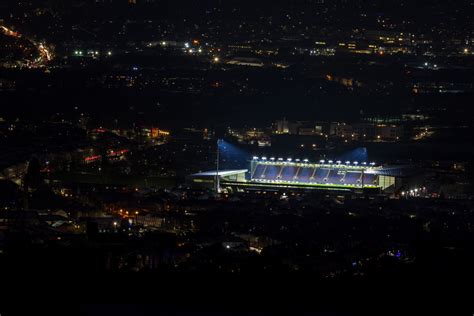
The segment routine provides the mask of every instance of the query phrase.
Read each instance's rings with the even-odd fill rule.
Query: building
[[[265,65],[264,64],[261,60],[256,58],[240,57],[236,57],[226,62],[229,65],[245,66],[254,67],[262,67]]]
[[[345,138],[357,139],[364,140],[377,140],[394,141],[402,139],[404,132],[403,126],[388,124],[357,123],[356,124],[336,123],[331,123],[330,130],[329,134],[336,137]]]
[[[313,136],[321,136],[327,132],[327,124],[323,122],[299,121],[289,121],[285,119],[274,122],[273,129],[273,134],[288,134],[292,135]]]

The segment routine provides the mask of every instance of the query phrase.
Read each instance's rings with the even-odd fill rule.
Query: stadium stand
[[[375,174],[371,174],[365,173],[363,179],[364,185],[372,185],[377,184],[377,175]]]
[[[362,180],[362,173],[360,172],[347,172],[344,178],[344,182],[345,184],[356,185],[361,184]]]
[[[377,185],[378,173],[365,173],[363,168],[349,167],[342,165],[308,165],[292,163],[285,163],[257,162],[251,175],[251,180],[261,181],[297,183],[306,184],[319,184],[352,186],[373,185]]]

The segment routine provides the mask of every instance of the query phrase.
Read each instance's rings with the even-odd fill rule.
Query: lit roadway
[[[54,58],[54,56],[50,49],[45,44],[26,37],[17,32],[12,30],[4,25],[0,25],[0,30],[4,35],[17,38],[22,38],[28,41],[35,46],[39,53],[39,57],[32,61],[31,62],[30,67],[43,67]]]

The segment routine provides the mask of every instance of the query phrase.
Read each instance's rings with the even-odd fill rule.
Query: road
[[[54,59],[54,55],[52,51],[46,43],[38,42],[19,33],[4,25],[0,25],[0,30],[4,35],[20,39],[20,38],[25,40],[29,42],[37,48],[39,55],[39,57],[33,60],[29,61],[28,67],[34,68],[45,67],[48,63]]]

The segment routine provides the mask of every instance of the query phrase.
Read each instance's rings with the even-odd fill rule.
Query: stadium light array
[[[358,162],[356,161],[353,162],[354,165],[358,165]]]
[[[295,159],[296,162],[300,162],[300,159]]]
[[[276,159],[273,157],[271,157],[270,160],[273,161]]]
[[[278,161],[283,161],[283,158],[278,158]]]
[[[306,163],[310,161],[307,159],[302,160]]]
[[[260,158],[256,156],[255,157],[254,155],[253,160],[258,160]]]
[[[375,162],[371,162],[370,164],[371,166],[375,166]]]
[[[323,164],[325,163],[325,160],[320,160],[319,162]]]
[[[350,164],[350,161],[346,161],[345,164],[348,165]]]
[[[287,161],[290,162],[292,161],[292,158],[288,158]]]
[[[267,160],[267,158],[265,157],[260,158],[263,160]]]
[[[339,160],[335,162],[338,164],[340,164],[343,163]]]
[[[329,160],[328,163],[331,164],[333,163],[333,160]]]

